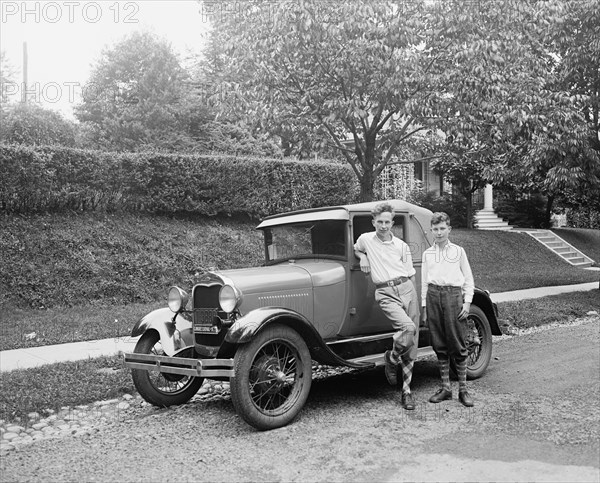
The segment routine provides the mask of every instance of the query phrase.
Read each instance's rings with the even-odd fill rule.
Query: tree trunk
[[[552,226],[552,222],[551,220],[553,204],[555,197],[554,195],[548,195],[547,198],[545,214],[544,226],[541,228],[551,228]]]
[[[374,182],[373,175],[372,171],[368,171],[363,173],[362,177],[359,179],[360,185],[360,202],[366,202],[373,201],[374,195]]]
[[[360,201],[365,202],[374,201],[374,185],[376,178],[375,179],[373,168],[375,164],[375,156],[376,136],[371,132],[365,133],[364,164],[368,168],[363,170],[362,176],[360,179]],[[359,149],[357,145],[355,149]]]
[[[471,190],[467,190],[464,194],[466,202],[466,221],[467,229],[472,229],[474,228],[473,223],[473,215],[472,200],[472,196],[473,192]]]

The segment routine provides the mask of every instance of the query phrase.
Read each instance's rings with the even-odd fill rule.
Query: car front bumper
[[[228,378],[234,376],[233,363],[233,359],[199,359],[163,356],[151,354],[131,353],[124,353],[124,360],[125,366],[131,369],[154,371],[165,373],[208,378],[226,377]]]

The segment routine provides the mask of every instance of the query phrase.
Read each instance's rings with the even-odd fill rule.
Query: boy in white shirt
[[[422,319],[428,321],[432,346],[438,358],[438,364],[442,381],[442,388],[428,400],[434,404],[452,398],[452,392],[449,377],[450,358],[454,360],[459,382],[459,400],[464,406],[473,407],[473,401],[467,390],[466,377],[468,351],[465,340],[467,319],[474,292],[474,280],[465,250],[461,247],[452,243],[448,239],[451,229],[449,216],[443,212],[433,213],[431,224],[435,244],[423,253],[422,272]]]
[[[372,211],[374,231],[362,234],[354,245],[355,254],[360,260],[361,270],[365,273],[370,273],[372,280],[376,287],[375,298],[385,315],[390,319],[392,327],[397,331],[393,337],[393,348],[385,352],[385,373],[389,383],[393,385],[397,384],[398,365],[402,373],[402,406],[408,410],[415,410],[415,403],[410,390],[413,366],[417,355],[419,318],[419,307],[415,281],[415,271],[409,246],[402,240],[394,236],[392,232],[394,213],[393,207],[388,203],[379,203]]]

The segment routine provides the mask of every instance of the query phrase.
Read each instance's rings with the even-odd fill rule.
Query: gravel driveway
[[[466,480],[489,481],[599,481],[600,359],[600,318],[595,316],[515,337],[495,338],[493,361],[484,377],[470,383],[476,406],[467,410],[455,399],[434,406],[426,401],[436,388],[438,372],[432,360],[417,363],[412,388],[419,404],[415,412],[405,412],[400,406],[400,392],[388,386],[382,370],[351,372],[315,381],[307,404],[293,424],[270,432],[258,432],[244,423],[235,413],[227,394],[169,409],[157,409],[136,403],[93,433],[37,442],[3,456],[0,466],[2,481],[407,481],[445,481]]]

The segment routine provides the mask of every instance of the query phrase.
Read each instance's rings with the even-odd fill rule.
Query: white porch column
[[[491,184],[487,184],[485,187],[484,192],[484,206],[483,210],[486,211],[493,211],[493,188]]]

